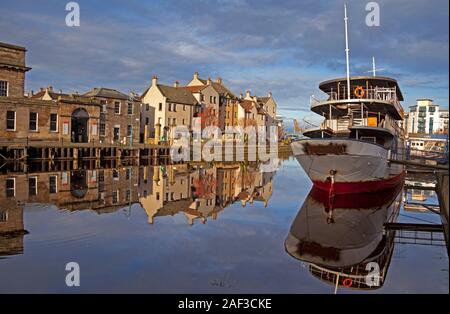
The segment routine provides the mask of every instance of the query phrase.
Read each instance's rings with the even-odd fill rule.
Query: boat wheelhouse
[[[386,147],[390,146],[395,135],[403,135],[403,131],[398,122],[403,120],[404,114],[400,101],[403,101],[403,96],[396,80],[386,77],[357,76],[350,78],[350,92],[348,89],[345,78],[334,79],[323,82],[319,85],[320,90],[328,95],[323,101],[311,96],[311,110],[325,118],[319,128],[305,130],[303,135],[312,138],[327,138],[331,137],[352,138],[375,142]]]

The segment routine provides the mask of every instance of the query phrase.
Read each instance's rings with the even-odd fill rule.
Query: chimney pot
[[[246,97],[251,97],[250,92],[250,90],[247,90],[246,93]]]
[[[196,70],[196,72],[194,72],[194,77],[193,75],[194,79],[198,79],[199,78],[199,74]]]
[[[207,81],[207,85],[211,85],[212,82],[210,76]]]
[[[219,76],[216,80],[216,81],[218,84],[222,84],[222,78],[220,77]]]
[[[152,86],[156,86],[158,82],[158,78],[155,74],[152,78]]]
[[[268,97],[271,98],[272,98],[272,92],[269,91],[268,93]]]

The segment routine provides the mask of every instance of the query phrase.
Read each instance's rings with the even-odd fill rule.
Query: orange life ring
[[[343,280],[342,284],[344,287],[348,287],[347,288],[352,286],[353,284],[353,280],[351,278],[347,278]]]
[[[354,90],[354,95],[358,98],[363,98],[365,94],[364,88],[361,86],[357,86]]]

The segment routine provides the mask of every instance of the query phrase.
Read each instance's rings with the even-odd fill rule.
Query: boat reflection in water
[[[156,166],[152,165],[140,166],[106,164],[101,168],[87,167],[61,169],[60,165],[55,165],[56,169],[42,168],[38,166],[29,166],[26,171],[4,170],[0,175],[0,258],[23,253],[24,249],[23,238],[29,232],[25,229],[24,214],[24,205],[29,204],[52,204],[61,210],[70,211],[91,210],[98,214],[107,214],[122,210],[126,216],[131,215],[131,206],[136,203],[147,214],[149,223],[153,224],[161,216],[185,215],[187,224],[194,225],[195,220],[205,224],[209,218],[215,220],[224,209],[235,202],[239,202],[244,206],[249,203],[263,202],[266,207],[273,191],[272,182],[275,172],[263,172],[259,163],[231,163],[211,163],[183,164]]]
[[[383,225],[387,222],[394,222],[398,215],[402,201],[401,186],[380,193],[338,195],[331,198],[323,191],[313,187],[292,224],[289,234],[285,242],[286,251],[293,257],[309,264],[309,270],[314,277],[335,286],[335,294],[339,287],[358,289],[376,289],[381,287],[384,283],[394,247],[395,231],[385,231]]]

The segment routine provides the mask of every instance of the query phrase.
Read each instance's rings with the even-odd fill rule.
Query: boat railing
[[[387,119],[379,117],[377,121],[376,125],[368,125],[368,114],[376,115],[378,113],[374,112],[364,111],[365,116],[361,117],[359,112],[355,112],[358,110],[351,110],[350,115],[338,117],[332,120],[326,119],[321,122],[317,127],[317,125],[309,124],[309,126],[302,128],[306,131],[313,129],[330,130],[335,132],[346,131],[351,127],[366,126],[372,126],[389,130],[393,133],[402,138],[403,138],[405,132],[403,128],[399,126],[396,120],[391,119]]]
[[[349,99],[346,90],[346,86],[343,86],[338,89],[331,89],[328,91],[324,91],[330,96],[326,99],[318,99],[312,95],[310,102],[312,108],[313,107],[323,102],[349,100],[361,100],[372,101],[376,100],[380,101],[387,102],[393,105],[399,113],[403,116],[404,112],[402,107],[398,99],[397,95],[397,91],[396,87],[389,88],[383,87],[373,87],[365,88],[361,86],[351,86],[350,98]]]

